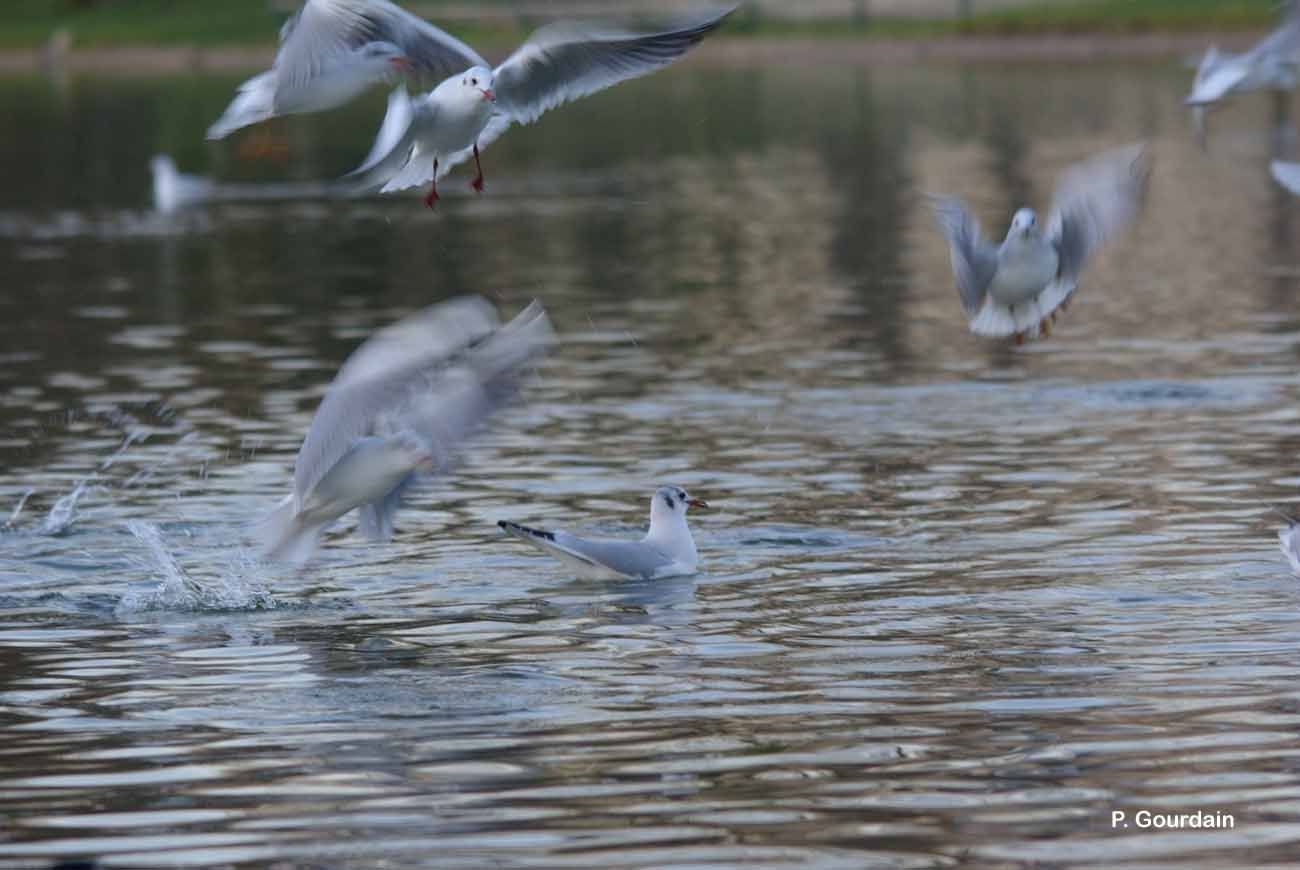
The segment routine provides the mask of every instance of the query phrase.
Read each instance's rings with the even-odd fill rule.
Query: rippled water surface
[[[148,156],[169,151],[183,169],[240,181],[332,178],[364,154],[383,97],[211,147],[201,139],[238,77],[11,79],[0,82],[0,111],[21,134],[0,138],[0,828],[0,868],[95,856],[105,865],[930,867],[1286,863],[1300,848],[1300,590],[1277,549],[1270,505],[1295,500],[1300,442],[1300,204],[1268,181],[1279,107],[1258,96],[1214,115],[1208,152],[1197,149],[1179,100],[1190,75],[1177,60],[1053,65],[821,65],[814,60],[788,68],[693,62],[552,113],[485,152],[488,194],[474,199],[461,169],[433,214],[413,195],[384,200],[227,203],[165,217],[149,211]],[[305,571],[257,563],[245,547],[244,525],[288,490],[293,456],[326,383],[351,348],[374,328],[439,298],[488,292],[511,314],[536,295],[546,303],[563,338],[519,403],[466,451],[464,464],[401,512],[395,542],[374,547],[343,522]],[[997,233],[1018,204],[1046,204],[1057,171],[1093,151],[1147,139],[1157,167],[1142,224],[1103,254],[1052,339],[1021,348],[968,335],[923,191],[961,193]],[[692,520],[705,568],[698,576],[655,582],[584,582],[494,528],[500,518],[631,537],[642,529],[652,486],[678,482],[715,505]],[[1110,826],[1113,812],[1231,813],[1233,829],[1158,831]]]

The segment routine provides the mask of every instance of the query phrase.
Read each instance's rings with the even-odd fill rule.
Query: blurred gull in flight
[[[1142,144],[1116,149],[1069,168],[1059,180],[1053,209],[1043,230],[1033,209],[1023,208],[1016,212],[1004,241],[998,246],[984,238],[977,223],[961,200],[944,196],[929,197],[949,246],[960,297],[973,333],[984,336],[1016,336],[1017,342],[1047,334],[1057,309],[1066,306],[1089,256],[1110,237],[1126,228],[1138,213],[1150,166]]]
[[[360,190],[398,191],[428,183],[432,185],[424,202],[431,207],[438,198],[436,182],[458,164],[473,156],[477,171],[471,185],[478,192],[484,187],[479,153],[514,123],[529,124],[551,108],[650,72],[676,59],[716,29],[733,9],[728,9],[657,30],[631,31],[581,23],[557,23],[541,28],[493,71],[480,56],[469,51],[464,57],[463,71],[441,82],[432,92],[406,101],[390,99],[390,112],[405,112],[403,131],[387,148],[377,143],[370,157],[346,178]]]
[[[220,139],[239,128],[285,114],[321,111],[342,105],[377,83],[388,82],[409,71],[425,72],[441,79],[478,61],[478,55],[462,42],[387,0],[309,0],[281,28],[279,49],[271,69],[245,82],[226,111],[207,131],[208,139]]]
[[[498,524],[504,531],[529,543],[557,558],[581,576],[595,578],[659,578],[696,573],[698,561],[697,553],[687,522],[688,507],[707,508],[707,502],[689,496],[687,492],[677,486],[662,486],[652,496],[649,532],[639,541],[622,541],[583,538],[563,531],[545,531],[502,520]]]
[[[1211,45],[1198,66],[1192,88],[1184,102],[1193,108],[1198,135],[1205,140],[1204,112],[1207,107],[1234,94],[1263,89],[1289,90],[1296,89],[1300,62],[1300,0],[1290,0],[1279,28],[1247,51],[1235,54],[1221,51],[1215,45]]]
[[[347,359],[321,402],[295,461],[294,490],[257,527],[265,556],[302,563],[311,557],[323,532],[338,518],[359,507],[362,532],[372,540],[387,540],[392,535],[394,514],[404,492],[423,477],[447,468],[453,452],[495,409],[515,394],[527,365],[548,348],[554,336],[544,309],[535,301],[503,327],[491,305],[479,297],[466,297],[433,306],[375,333]]]

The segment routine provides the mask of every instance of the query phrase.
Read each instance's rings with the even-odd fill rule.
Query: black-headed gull
[[[1088,257],[1107,239],[1129,226],[1139,210],[1150,168],[1143,145],[1134,145],[1112,150],[1068,169],[1059,180],[1052,211],[1043,230],[1033,209],[1025,208],[1016,211],[1004,241],[999,246],[983,238],[978,224],[961,200],[944,196],[929,197],[950,248],[952,265],[962,303],[974,334],[986,336],[1015,336],[1018,342],[1050,332],[1050,321],[1058,307],[1066,306]]]
[[[294,489],[256,528],[265,557],[303,563],[311,557],[323,532],[338,518],[359,507],[361,529],[371,540],[386,540],[393,532],[393,516],[404,492],[424,476],[447,467],[454,449],[495,409],[514,394],[528,364],[548,348],[554,336],[544,309],[535,301],[502,327],[492,306],[480,297],[466,297],[435,305],[379,331],[360,346],[344,363],[318,408],[295,462]]]
[[[652,496],[649,531],[640,541],[625,541],[585,538],[562,531],[541,530],[506,521],[498,522],[500,528],[554,556],[581,576],[596,578],[655,578],[692,574],[697,571],[698,557],[693,539],[687,524],[687,512],[689,507],[708,508],[707,503],[691,496],[679,486],[661,486]]]
[[[413,70],[441,78],[483,61],[468,45],[387,0],[308,0],[280,31],[280,47],[271,69],[245,82],[228,108],[207,132],[208,139],[220,139],[239,128],[285,114],[320,111],[343,105],[377,83],[386,82]]]
[[[551,108],[650,72],[675,60],[717,28],[735,7],[657,30],[631,31],[583,23],[556,23],[539,29],[494,70],[477,56],[459,73],[443,81],[429,93],[411,99],[409,106],[390,103],[390,110],[409,113],[404,133],[387,149],[372,149],[372,156],[346,178],[361,190],[397,191],[428,183],[432,184],[425,203],[431,207],[438,198],[436,182],[458,164],[473,156],[477,171],[471,186],[478,192],[484,187],[479,153],[514,123],[529,124]]]

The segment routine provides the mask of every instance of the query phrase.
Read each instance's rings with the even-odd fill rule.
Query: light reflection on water
[[[1275,548],[1267,506],[1291,500],[1297,484],[1297,204],[1267,179],[1272,107],[1251,99],[1215,116],[1209,154],[1194,147],[1179,102],[1186,71],[1159,64],[678,69],[566,108],[487,152],[488,196],[448,196],[433,215],[412,199],[228,204],[167,219],[146,213],[148,155],[171,151],[183,168],[234,179],[331,177],[363,152],[377,103],[279,126],[295,157],[287,168],[246,166],[200,139],[233,82],[207,78],[2,83],[0,103],[36,135],[0,141],[0,161],[19,170],[0,192],[3,342],[0,370],[0,693],[0,868],[93,854],[116,866],[285,862],[517,863],[554,866],[708,864],[928,867],[960,863],[1194,861],[1287,860],[1300,836],[1297,588]],[[534,295],[545,300],[564,338],[521,404],[503,415],[456,472],[402,514],[397,541],[376,548],[342,528],[307,572],[253,564],[236,545],[244,524],[286,490],[293,455],[327,379],[362,335],[418,305],[463,292],[491,292],[512,312]],[[1101,260],[1052,340],[1019,350],[966,335],[941,242],[916,194],[930,189],[967,195],[991,228],[1025,198],[1043,205],[1057,170],[1091,151],[1145,137],[1157,163],[1146,220]],[[651,584],[582,581],[495,532],[498,518],[635,535],[652,485],[673,480],[717,506],[693,520],[705,573]],[[1233,831],[1111,832],[1110,809],[1233,812]]]

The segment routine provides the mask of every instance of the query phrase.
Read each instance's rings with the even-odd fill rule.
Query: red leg
[[[471,186],[477,193],[482,193],[484,186],[484,182],[477,144],[476,142],[473,147],[473,153],[476,165],[476,177],[471,181]]]
[[[436,184],[438,168],[438,160],[435,158],[433,162],[433,170],[434,176],[431,182],[431,188],[429,194],[425,197],[424,202],[427,207],[432,209],[439,198],[437,191]]]

